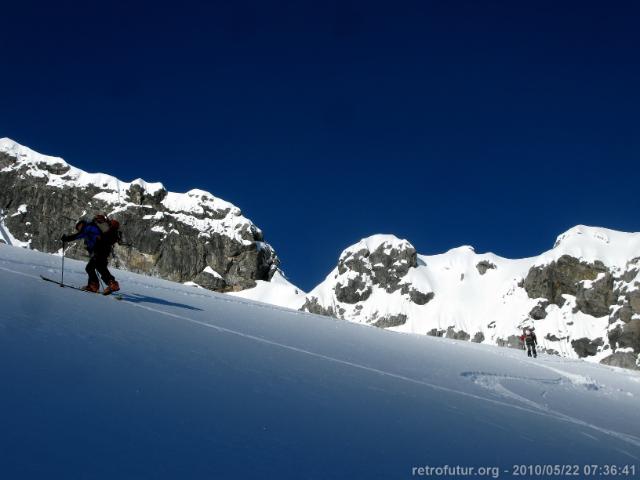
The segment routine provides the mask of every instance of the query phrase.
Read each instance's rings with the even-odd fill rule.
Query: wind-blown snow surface
[[[40,280],[40,273],[58,278],[60,257],[6,246],[0,246],[0,377],[4,389],[0,397],[0,471],[5,478],[348,478],[412,478],[412,467],[430,465],[498,466],[509,471],[513,463],[592,464],[640,464],[639,377],[638,373],[546,355],[530,361],[519,351],[440,338],[395,333],[254,302],[126,272],[115,272],[123,288],[124,302],[60,287]],[[83,263],[67,260],[65,279],[78,285],[84,282]]]

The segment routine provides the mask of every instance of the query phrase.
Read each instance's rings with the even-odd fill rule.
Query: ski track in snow
[[[435,384],[389,371],[342,359],[239,331],[145,305],[128,301],[125,296],[122,301],[133,307],[155,313],[227,334],[268,345],[375,374],[444,392],[459,395],[476,400],[562,421],[590,429],[618,439],[636,447],[640,447],[640,438],[624,433],[604,428],[560,412],[550,409],[546,406],[522,396],[506,388],[501,382],[507,380],[557,385],[562,382],[562,378],[554,379],[543,379],[504,375],[487,372],[460,372],[461,377],[468,378],[476,384],[499,397],[491,398]],[[307,316],[310,314],[258,302],[247,301],[214,293],[204,294],[194,292],[187,295],[208,298],[214,297],[217,301],[246,305]],[[582,386],[588,389],[597,384],[590,379],[539,363],[540,366],[566,378],[573,386]],[[42,281],[39,275],[26,273],[0,266],[0,270],[36,280]],[[2,261],[26,265],[33,267],[33,264],[5,259]],[[626,451],[620,451],[637,461],[640,457]],[[149,287],[138,282],[129,282],[140,286]],[[158,289],[172,290],[170,288],[158,286]],[[518,403],[511,403],[504,400],[511,400]],[[50,267],[45,267],[51,271]]]

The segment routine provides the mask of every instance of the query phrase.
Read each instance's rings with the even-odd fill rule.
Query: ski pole
[[[66,245],[64,241],[63,240],[62,257],[62,267],[61,278],[61,282],[60,286],[63,287],[64,287],[64,269],[65,251],[65,247]]]

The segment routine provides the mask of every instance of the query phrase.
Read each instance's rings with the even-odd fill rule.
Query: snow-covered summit
[[[353,245],[347,248],[342,252],[341,257],[347,256],[354,253],[364,250],[372,252],[382,247],[386,251],[394,249],[403,249],[411,245],[407,240],[401,239],[391,234],[376,234],[362,239]]]
[[[563,255],[568,255],[588,262],[599,261],[609,267],[624,267],[627,261],[640,255],[640,233],[623,232],[600,227],[578,225],[558,236],[552,250],[538,257],[538,264],[554,260]]]

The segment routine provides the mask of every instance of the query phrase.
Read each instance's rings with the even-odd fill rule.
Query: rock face
[[[572,346],[580,358],[597,355],[598,351],[598,347],[605,345],[601,337],[594,340],[584,337],[579,339],[570,341]]]
[[[535,266],[530,269],[524,281],[524,288],[531,299],[544,298],[551,303],[562,307],[565,301],[562,295],[576,295],[579,288],[578,283],[582,281],[593,281],[602,273],[607,274],[607,269],[601,262],[597,261],[592,264],[586,263],[568,255],[563,255],[558,260],[543,266]]]
[[[417,254],[415,248],[407,242],[397,242],[393,239],[383,241],[370,250],[371,245],[363,245],[357,250],[347,249],[338,261],[338,271],[340,275],[355,273],[354,277],[348,280],[355,280],[352,284],[354,289],[359,290],[367,285],[375,285],[383,289],[388,293],[392,293],[400,288],[401,281],[411,268],[417,266]],[[363,298],[352,303],[367,299]]]
[[[262,232],[240,213],[238,208],[204,191],[192,190],[184,194],[169,193],[160,183],[150,184],[138,179],[129,184],[104,174],[89,174],[69,165],[60,158],[41,155],[8,139],[0,139],[0,207],[4,213],[3,225],[13,238],[13,243],[46,252],[54,252],[60,249],[60,238],[63,233],[72,233],[76,221],[81,217],[105,212],[120,222],[125,241],[132,246],[116,246],[116,266],[136,272],[150,274],[178,282],[195,281],[208,288],[221,291],[245,289],[255,285],[255,280],[269,280],[278,267],[279,261],[272,248],[264,242]],[[84,248],[78,241],[66,254],[73,258],[86,259]]]
[[[383,328],[397,327],[405,324],[407,320],[406,312],[400,311],[390,312],[382,306],[371,311],[362,308],[370,298],[391,295],[397,296],[414,305],[427,305],[434,297],[434,293],[430,290],[425,291],[411,284],[408,278],[410,272],[418,266],[416,249],[408,242],[389,235],[377,235],[364,240],[344,251],[340,256],[337,267],[331,274],[332,284],[326,292],[310,292],[301,310],[308,312],[335,316],[339,318],[357,318],[362,322]]]
[[[572,339],[570,343],[579,358],[594,356],[610,347],[613,353],[601,359],[602,363],[627,368],[640,368],[637,362],[640,355],[640,269],[640,261],[636,258],[632,259],[622,268],[605,266],[601,261],[585,262],[564,254],[558,260],[542,266],[532,266],[522,284],[530,298],[543,298],[542,303],[533,308],[529,315],[534,319],[546,318],[546,307],[550,304],[562,307],[567,299],[573,297],[572,313],[580,312],[593,317],[607,319],[608,326],[603,333],[608,340],[607,346],[601,337]]]
[[[535,320],[541,320],[546,318],[547,314],[546,309],[550,302],[546,300],[542,300],[537,303],[532,309],[529,313],[530,317]]]
[[[477,269],[480,274],[480,275],[484,275],[487,271],[488,270],[497,268],[496,265],[488,261],[484,260],[479,262],[476,266]]]
[[[391,236],[375,236],[367,238],[348,248],[340,255],[337,266],[320,285],[307,295],[303,310],[384,328],[521,349],[520,336],[524,327],[535,327],[541,352],[563,355],[630,368],[638,368],[640,354],[640,235],[590,227],[578,226],[559,236],[553,248],[537,257],[523,260],[509,260],[490,254],[477,254],[471,246],[460,247],[439,255],[421,256],[408,241]]]

